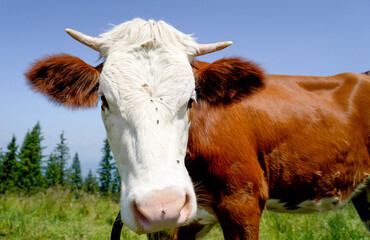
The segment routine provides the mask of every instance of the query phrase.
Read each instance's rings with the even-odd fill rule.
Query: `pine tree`
[[[98,173],[99,173],[100,191],[104,194],[106,195],[110,193],[111,186],[112,180],[112,172],[111,174],[112,166],[111,161],[113,158],[111,154],[111,150],[107,139],[104,140],[104,145],[102,149],[103,156],[101,161],[100,161]]]
[[[69,152],[69,148],[66,143],[66,138],[64,137],[64,133],[62,132],[60,136],[60,143],[58,144],[57,145],[55,153],[56,156],[60,174],[60,184],[63,185],[65,184],[66,178],[66,168],[67,162],[70,157]]]
[[[52,153],[51,153],[47,161],[47,164],[45,172],[45,180],[47,187],[52,187],[58,185],[56,184],[60,184],[60,175],[56,156]]]
[[[78,153],[75,153],[71,167],[69,170],[69,185],[71,186],[72,190],[79,189],[81,189],[82,185],[82,179],[80,162],[79,160]]]
[[[66,142],[66,138],[64,137],[64,133],[62,132],[60,136],[60,141],[57,145],[53,151],[53,153],[51,153],[47,162],[46,173],[46,178],[49,186],[61,185],[65,185],[67,179],[66,168],[67,162],[70,157],[69,154],[69,148]]]
[[[17,176],[17,186],[22,189],[29,191],[42,188],[44,185],[44,178],[41,171],[42,152],[43,148],[41,144],[43,137],[41,134],[41,127],[39,121],[31,131],[27,133],[22,146],[20,150],[19,157],[20,161],[19,164],[19,168]]]
[[[84,188],[86,192],[93,193],[97,192],[99,188],[98,183],[96,179],[93,175],[91,169],[90,169],[88,174],[86,178],[85,179],[84,184]]]
[[[3,174],[2,171],[3,173],[3,168],[4,154],[1,148],[0,149],[0,193],[2,193],[3,192],[5,187],[4,187],[5,185],[1,179]]]
[[[117,197],[119,197],[120,192],[120,188],[121,184],[119,172],[117,168],[117,166],[115,162],[113,162],[112,167],[112,180],[111,189],[111,193]]]
[[[2,148],[0,148],[0,177],[1,175],[1,171],[3,163],[4,154],[2,150]]]
[[[12,189],[16,186],[17,178],[17,168],[18,164],[17,159],[17,153],[18,147],[16,144],[16,138],[13,134],[13,136],[10,143],[9,143],[7,147],[8,151],[0,156],[1,160],[0,181],[0,192],[4,192],[4,191]]]
[[[71,176],[72,178],[72,172],[71,168],[67,168],[66,171],[66,178],[65,185],[71,188],[72,188],[72,181]],[[76,188],[72,189],[75,190],[75,189]]]

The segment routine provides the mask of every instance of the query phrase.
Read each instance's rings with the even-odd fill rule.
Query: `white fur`
[[[218,221],[216,213],[211,209],[207,209],[199,208],[196,215],[196,219],[200,224],[205,225],[211,225],[217,223]]]
[[[184,164],[189,126],[186,112],[187,103],[194,93],[195,83],[190,63],[195,55],[197,46],[195,41],[189,36],[180,32],[163,22],[145,21],[138,18],[132,21],[124,23],[101,35],[104,43],[102,47],[101,56],[106,59],[100,78],[99,94],[104,95],[109,105],[109,109],[102,110],[102,118],[107,131],[108,139],[118,167],[122,180],[121,209],[122,220],[128,227],[137,232],[141,231],[132,211],[133,201],[141,198],[153,190],[158,190],[169,188],[183,192],[189,196],[192,208],[191,219],[196,214],[196,200],[192,183]],[[176,160],[181,160],[179,165]]]
[[[286,202],[281,202],[281,200],[277,199],[269,199],[266,204],[267,211],[268,210],[274,211],[278,212],[291,213],[306,213],[319,212],[323,212],[335,209],[342,205],[343,204],[338,197],[335,197],[331,198],[323,198],[319,200],[307,200],[303,201],[295,206],[295,208],[291,209],[287,208],[286,206]]]

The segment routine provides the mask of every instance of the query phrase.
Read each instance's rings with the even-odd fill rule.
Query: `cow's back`
[[[367,135],[368,146],[369,146],[370,128],[370,99],[369,95],[370,91],[370,74],[344,73],[328,77],[295,76],[268,75],[267,81],[268,81],[284,85],[289,85],[289,87],[297,89],[302,88],[303,92],[309,93],[315,95],[319,100],[331,105],[331,108],[337,109],[338,113],[342,112],[350,123],[357,124],[357,128],[362,128]]]

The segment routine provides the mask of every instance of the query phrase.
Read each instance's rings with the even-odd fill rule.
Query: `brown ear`
[[[224,58],[219,60],[218,60],[211,64],[202,64],[198,71],[196,72],[197,98],[205,100],[212,104],[219,104],[217,103],[229,104],[238,100],[251,94],[256,90],[264,87],[264,72],[255,64],[249,61],[245,61],[239,58]]]
[[[82,107],[92,107],[97,105],[98,99],[97,91],[99,84],[99,78],[102,67],[102,64],[95,68],[76,57],[68,55],[62,54],[52,56],[36,61],[25,74],[29,84],[35,91],[40,92],[48,96],[51,101],[73,108]]]

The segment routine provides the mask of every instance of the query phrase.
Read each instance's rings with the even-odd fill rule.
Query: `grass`
[[[50,189],[45,192],[41,192],[30,196],[15,194],[0,195],[0,239],[63,239],[67,240],[78,239],[109,239],[112,224],[119,210],[119,205],[110,199],[95,195],[87,194],[82,192],[77,194],[69,191],[57,189]],[[123,239],[145,239],[125,229]]]
[[[119,209],[119,205],[110,199],[100,196],[88,194],[82,192],[77,194],[66,190],[54,189],[49,190],[28,196],[23,194],[11,193],[0,195],[0,239],[41,239],[89,239],[109,239],[111,228]],[[363,225],[352,205],[348,204],[345,208],[323,214],[298,215],[292,214],[279,214],[265,211],[261,220],[260,231],[260,239],[264,240],[279,239],[277,240],[308,239],[370,239],[370,235]],[[121,239],[146,239],[146,236],[139,236],[124,227]],[[218,225],[209,234],[206,239],[211,240],[223,239],[222,232]]]
[[[297,214],[282,214],[265,211],[262,216],[260,228],[260,238],[265,240],[270,239],[288,240],[295,239],[305,240],[320,239],[324,240],[325,239],[329,240],[333,239],[349,239],[353,240],[358,239],[370,239],[370,234],[366,229],[352,204],[348,203],[343,207],[334,211],[323,213],[305,214],[307,215]]]

